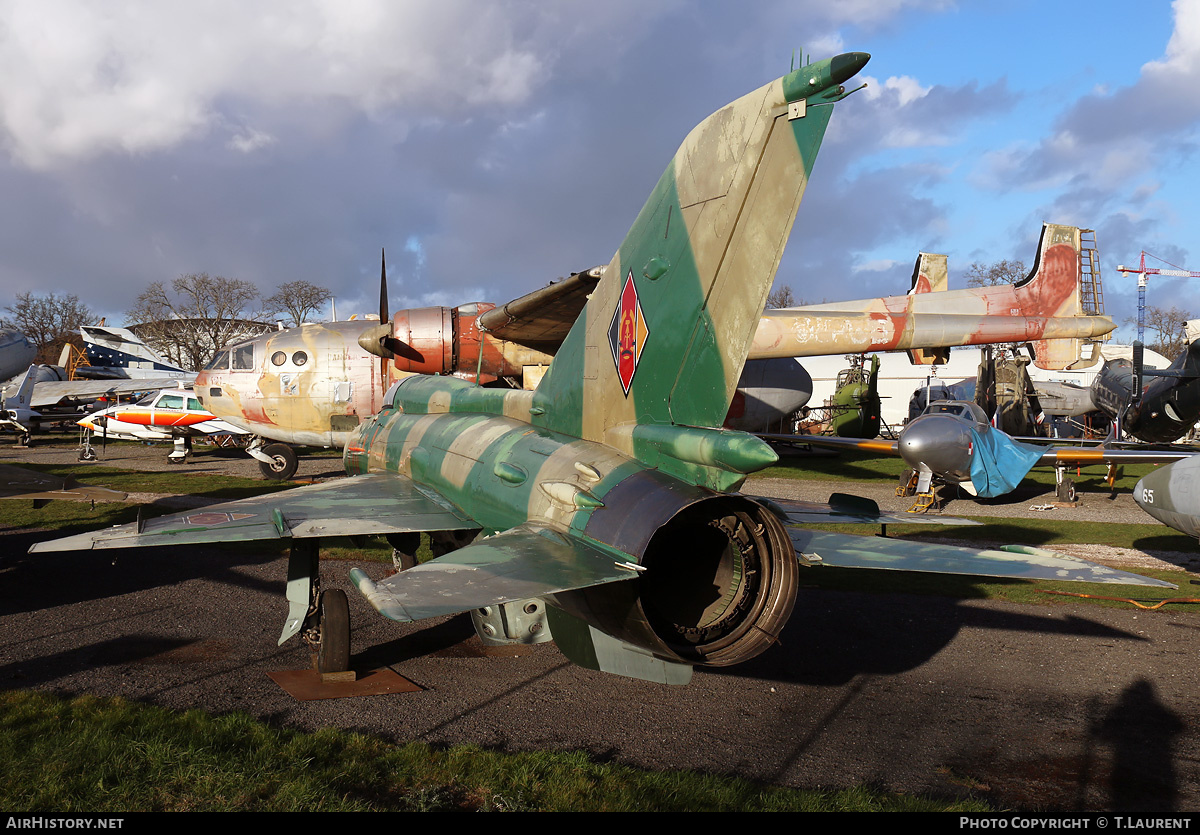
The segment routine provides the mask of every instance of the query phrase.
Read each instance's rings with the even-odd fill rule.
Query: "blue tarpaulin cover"
[[[987,428],[981,432],[971,428],[974,446],[971,467],[971,479],[979,497],[988,498],[1006,494],[1015,488],[1041,457],[1044,451],[1039,447],[1015,441],[1003,433]]]

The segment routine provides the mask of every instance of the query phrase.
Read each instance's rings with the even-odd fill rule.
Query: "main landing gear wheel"
[[[260,461],[260,469],[264,477],[271,480],[284,481],[290,479],[298,469],[298,459],[295,452],[290,446],[280,443],[273,443],[263,447],[262,452],[271,458],[270,463]]]
[[[345,592],[339,589],[332,589],[320,593],[318,604],[318,617],[319,639],[315,655],[316,670],[320,673],[333,673],[344,672],[349,669],[350,647],[350,620],[348,602]]]
[[[1078,498],[1076,487],[1072,479],[1064,478],[1057,486],[1056,491],[1058,500],[1067,503],[1075,503]]]

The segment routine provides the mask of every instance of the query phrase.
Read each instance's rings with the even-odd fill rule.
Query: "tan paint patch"
[[[598,482],[577,466],[582,463],[603,477],[629,460],[617,451],[601,445],[584,441],[565,443],[547,457],[534,475],[534,479],[537,484],[549,482],[568,485],[589,492],[597,489]],[[566,531],[578,509],[556,500],[536,486],[531,490],[526,510],[529,520],[543,520],[547,525]]]

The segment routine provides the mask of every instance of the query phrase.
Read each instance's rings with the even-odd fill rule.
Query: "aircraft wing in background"
[[[5,464],[0,464],[0,499],[32,499],[37,507],[51,500],[106,502],[119,502],[126,500],[126,494],[122,492],[78,483],[72,478],[65,479]]]
[[[90,401],[109,394],[131,394],[178,386],[179,380],[175,378],[162,377],[160,378],[83,380],[69,381],[47,381],[35,383],[30,403],[30,409],[44,409],[55,405],[65,400],[85,400]]]
[[[515,343],[551,355],[555,354],[582,310],[600,278],[603,268],[596,267],[584,272],[575,273],[560,281],[541,288],[483,314],[478,319],[479,326],[495,338]]]

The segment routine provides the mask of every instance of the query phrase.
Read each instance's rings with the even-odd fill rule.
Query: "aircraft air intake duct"
[[[556,605],[611,636],[670,661],[711,666],[727,666],[753,658],[775,643],[789,618],[795,602],[799,568],[794,549],[779,519],[764,507],[743,497],[714,495],[682,505],[666,523],[647,531],[637,520],[658,516],[654,511],[682,497],[644,496],[638,512],[626,513],[618,530],[608,525],[611,540],[630,542],[649,536],[639,559],[643,568],[635,582],[613,584],[556,595]],[[619,487],[605,496],[605,507],[592,521],[624,503],[612,492],[623,492]]]

